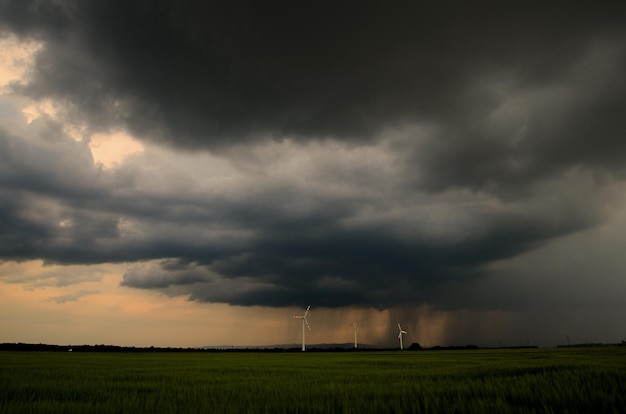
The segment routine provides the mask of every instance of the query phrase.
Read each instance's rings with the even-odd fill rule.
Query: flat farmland
[[[611,347],[551,349],[375,352],[183,352],[161,353],[0,352],[0,413],[359,413],[626,413],[626,347]]]

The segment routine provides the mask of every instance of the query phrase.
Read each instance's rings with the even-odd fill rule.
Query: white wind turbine
[[[309,310],[310,310],[310,306],[308,306],[304,314],[300,316],[296,315],[292,316],[297,319],[302,319],[302,351],[305,351],[305,323],[309,330],[310,330],[310,326],[306,318],[307,315]]]
[[[400,349],[402,350],[403,348],[402,335],[408,333],[402,329],[399,323],[398,324],[399,331],[398,336],[400,343]]]
[[[354,348],[357,348],[357,328],[358,322],[355,322],[351,324],[354,328]]]

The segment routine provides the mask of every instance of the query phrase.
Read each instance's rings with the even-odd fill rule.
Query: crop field
[[[305,352],[265,353],[261,352],[123,353],[36,352],[0,352],[0,413],[343,413],[626,413],[626,347],[602,347],[598,348],[392,352]]]

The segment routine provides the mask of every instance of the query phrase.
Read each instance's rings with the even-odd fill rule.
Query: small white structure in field
[[[398,335],[399,340],[400,344],[400,349],[403,349],[403,346],[402,335],[408,333],[402,329],[400,325],[400,323],[398,323],[399,332]]]
[[[304,314],[305,315],[294,315],[293,317],[297,319],[302,319],[302,351],[305,351],[305,323],[309,330],[310,330],[310,326],[306,318],[307,315],[309,310],[310,310],[310,306],[308,306]]]
[[[354,322],[351,324],[354,328],[354,348],[357,348],[357,328],[358,322]]]

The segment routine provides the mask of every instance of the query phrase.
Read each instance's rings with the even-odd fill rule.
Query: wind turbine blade
[[[402,329],[399,323],[398,322],[398,327],[401,332],[402,330]]]
[[[310,306],[308,306],[305,312],[304,316],[306,319],[306,314],[307,316],[309,309],[310,311]]]
[[[311,330],[310,326],[306,318],[303,318],[304,322],[306,322],[306,324],[309,330]]]

